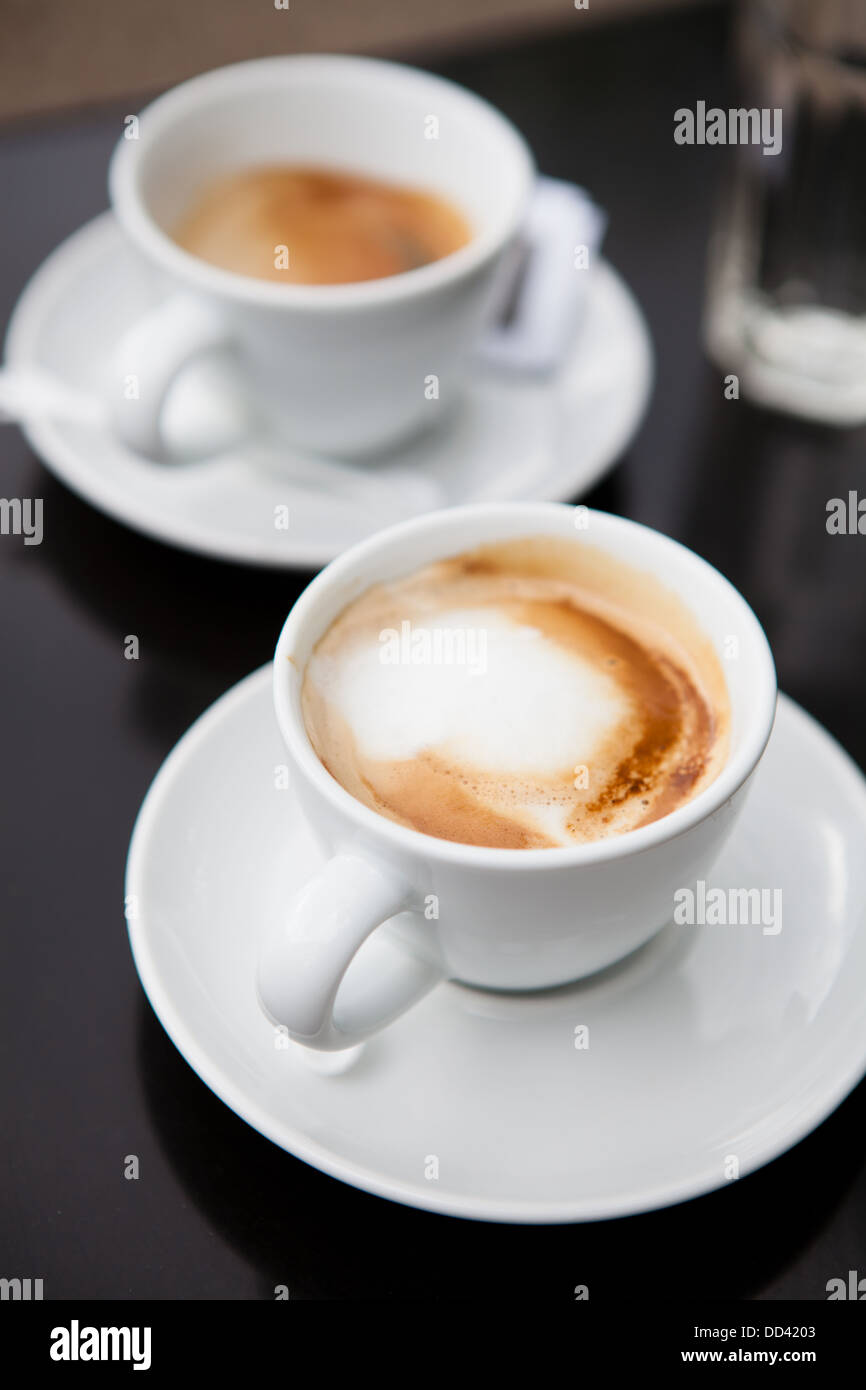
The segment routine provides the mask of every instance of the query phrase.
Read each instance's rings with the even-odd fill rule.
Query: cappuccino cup
[[[529,233],[538,192],[534,161],[522,135],[494,107],[449,81],[394,63],[356,57],[302,55],[252,60],[194,77],[152,102],[118,143],[109,167],[110,200],[120,226],[152,274],[155,307],[127,331],[113,358],[106,387],[110,422],[126,446],[149,458],[169,457],[162,414],[169,390],[191,361],[218,350],[230,352],[258,419],[299,449],[361,457],[397,444],[432,423],[458,399],[470,356],[480,344],[512,286],[518,254],[527,236],[550,274],[531,277],[544,319],[549,321],[580,279],[573,268],[574,214],[565,186],[548,181],[544,232]],[[241,273],[190,251],[197,240],[177,233],[198,198],[241,197],[236,185],[279,176],[277,165],[315,169],[318,177],[408,189],[465,219],[468,235],[443,244],[428,263],[347,283],[302,283]],[[601,224],[587,199],[589,241]],[[274,245],[275,265],[292,247]],[[494,330],[490,348],[504,356]]]
[[[325,568],[301,595],[279,636],[274,662],[274,704],[300,808],[329,857],[286,909],[285,920],[261,947],[257,971],[258,998],[267,1016],[307,1047],[330,1051],[352,1046],[384,1027],[443,979],[490,990],[533,991],[569,983],[611,965],[644,944],[673,917],[674,893],[707,876],[731,832],[773,726],[777,694],[773,659],[761,626],[742,596],[710,565],[672,539],[620,517],[559,504],[508,503],[461,506],[397,525],[354,547]],[[459,649],[466,671],[445,670],[442,617],[491,638]],[[392,660],[412,666],[412,644],[400,645],[402,617],[430,637],[416,669],[395,676],[384,669]]]

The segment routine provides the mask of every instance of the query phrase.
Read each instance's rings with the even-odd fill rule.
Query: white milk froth
[[[491,608],[450,609],[423,622],[381,632],[362,631],[333,655],[315,654],[308,667],[309,678],[349,727],[360,755],[371,760],[405,760],[430,750],[490,774],[520,773],[552,776],[569,764],[587,764],[627,712],[627,702],[614,680],[580,657],[557,646],[538,629],[516,623],[510,615]]]

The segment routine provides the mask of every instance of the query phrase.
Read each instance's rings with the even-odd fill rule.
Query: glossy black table
[[[234,1116],[198,1079],[163,1032],[138,985],[121,910],[125,852],[137,808],[162,760],[192,720],[237,679],[269,659],[284,615],[309,575],[247,569],[194,557],[151,542],[92,511],[46,472],[13,427],[0,430],[3,495],[44,498],[42,546],[0,535],[0,732],[2,736],[2,1051],[4,1136],[0,1161],[0,1276],[42,1277],[46,1298],[272,1299],[275,1284],[288,1284],[293,1298],[571,1298],[575,1284],[588,1284],[593,1301],[688,1297],[824,1299],[827,1279],[866,1267],[866,1166],[863,1155],[866,1085],[858,1089],[816,1133],[769,1167],[719,1192],[666,1211],[581,1227],[523,1228],[453,1220],[397,1206],[339,1184],[280,1151]],[[698,342],[706,242],[727,151],[675,146],[672,113],[681,104],[726,104],[727,11],[711,8],[608,27],[573,24],[567,33],[435,65],[501,106],[525,131],[545,172],[585,183],[611,213],[606,252],[632,285],[648,315],[659,360],[649,417],[619,468],[585,500],[657,527],[701,552],[740,587],[767,627],[782,687],[829,727],[862,765],[866,762],[866,642],[865,537],[827,535],[827,499],[866,489],[864,434],[804,426],[724,398],[721,373],[706,362]],[[104,170],[122,115],[112,111],[0,134],[0,186],[3,190],[0,323],[32,270],[62,238],[105,206]],[[124,660],[124,636],[139,636],[140,660]],[[124,1158],[139,1155],[140,1179],[124,1180]]]

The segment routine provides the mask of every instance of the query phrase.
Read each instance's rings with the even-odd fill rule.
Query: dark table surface
[[[823,1299],[828,1278],[866,1267],[865,1083],[811,1137],[761,1171],[723,1190],[662,1212],[597,1224],[528,1228],[455,1220],[402,1207],[342,1185],[286,1154],[241,1121],[199,1080],[163,1032],[142,992],[131,959],[122,911],[123,864],[136,811],[164,757],[194,718],[238,679],[270,658],[282,619],[309,575],[253,570],[187,555],[144,538],[93,511],[46,472],[14,427],[0,429],[3,494],[44,499],[45,533],[41,547],[0,536],[0,730],[2,734],[2,1026],[3,1136],[0,1166],[0,1275],[44,1278],[46,1298],[271,1299],[277,1282],[306,1298],[570,1297],[576,1282],[589,1284],[592,1299],[719,1297]],[[741,589],[767,628],[783,689],[824,722],[862,765],[866,762],[864,538],[826,533],[826,500],[865,488],[864,434],[807,427],[723,398],[722,374],[706,362],[699,340],[706,243],[727,151],[675,146],[672,113],[679,105],[727,104],[727,11],[712,8],[605,27],[573,25],[572,32],[437,63],[436,68],[494,101],[525,131],[544,172],[585,183],[611,213],[606,253],[629,281],[646,311],[657,349],[658,375],[649,415],[625,458],[586,502],[655,526],[704,554]],[[58,241],[106,206],[105,166],[119,129],[117,112],[101,112],[0,134],[2,225],[0,323],[28,278]],[[124,1181],[123,1158],[139,1155],[141,1180]],[[140,637],[139,661],[123,659],[127,633]]]

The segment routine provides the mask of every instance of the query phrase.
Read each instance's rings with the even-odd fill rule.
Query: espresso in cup
[[[449,201],[430,192],[396,185],[345,171],[298,165],[265,165],[241,169],[209,183],[201,190],[174,230],[174,240],[187,251],[212,264],[238,274],[287,283],[328,284],[359,282],[402,273],[448,256],[471,240],[472,231],[462,212]]]
[[[580,541],[545,535],[493,544],[434,563],[398,580],[371,587],[342,611],[316,644],[303,677],[302,710],[308,736],[321,763],[346,790],[374,811],[422,833],[465,844],[506,848],[557,848],[604,839],[653,822],[690,800],[711,783],[725,764],[731,713],[726,683],[716,651],[684,603],[655,579]]]

